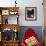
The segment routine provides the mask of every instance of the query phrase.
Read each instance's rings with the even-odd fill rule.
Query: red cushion
[[[33,29],[32,28],[28,28],[25,33],[23,38],[22,39],[22,43],[21,41],[22,46],[26,46],[25,39],[29,39],[27,38],[34,36],[36,37],[37,36]]]

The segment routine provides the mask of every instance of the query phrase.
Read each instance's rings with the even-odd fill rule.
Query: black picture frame
[[[37,8],[35,7],[25,7],[25,20],[28,21],[36,21],[37,19]]]

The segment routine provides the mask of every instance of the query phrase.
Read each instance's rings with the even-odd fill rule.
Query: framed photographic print
[[[2,15],[9,15],[9,10],[2,10]]]
[[[35,7],[26,7],[25,10],[25,20],[29,21],[33,21],[37,20],[37,8]]]

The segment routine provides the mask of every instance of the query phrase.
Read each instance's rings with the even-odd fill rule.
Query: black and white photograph
[[[29,21],[33,21],[37,19],[37,8],[35,7],[26,7],[25,10],[25,19]]]

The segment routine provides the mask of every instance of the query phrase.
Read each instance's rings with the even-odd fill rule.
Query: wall
[[[24,2],[23,0],[19,1],[19,2],[22,2],[20,3],[21,5],[20,6],[21,8],[20,8],[20,18],[19,18],[19,23],[21,26],[43,26],[43,18],[44,16],[43,16],[43,6],[42,6],[42,0],[25,0]],[[25,21],[25,7],[37,7],[37,21]],[[21,20],[20,20],[21,17]],[[23,1],[23,2],[22,1]],[[19,3],[18,3],[19,4]],[[21,10],[22,9],[22,10]]]
[[[42,4],[43,0],[20,0],[22,1],[18,0],[17,1],[18,4],[16,5],[19,6],[19,16],[20,14],[19,18],[19,22],[20,26],[43,26],[44,25],[43,20],[44,20],[43,9],[43,5]],[[37,21],[25,21],[25,7],[37,7]],[[2,7],[6,6],[5,7],[9,6],[8,7],[12,6],[16,6],[15,5],[14,1],[16,0],[8,0],[10,1],[6,0],[0,0],[0,6]],[[9,18],[9,20],[10,20],[10,19]]]

